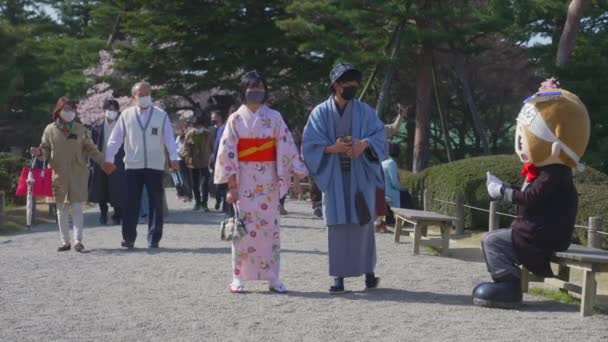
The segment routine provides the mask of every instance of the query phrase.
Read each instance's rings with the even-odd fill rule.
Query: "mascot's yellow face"
[[[515,135],[515,152],[523,163],[531,163],[539,167],[554,164],[563,164],[575,168],[586,149],[589,140],[590,130],[589,116],[584,105],[577,96],[563,89],[552,89],[554,90],[540,92],[527,99],[517,118],[517,125]]]

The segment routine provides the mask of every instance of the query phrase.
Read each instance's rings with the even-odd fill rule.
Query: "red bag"
[[[45,168],[32,168],[24,167],[19,178],[18,185],[16,191],[17,196],[27,196],[27,180],[30,170],[32,170],[34,178],[33,195],[39,197],[53,197],[52,186],[52,169],[44,167]]]

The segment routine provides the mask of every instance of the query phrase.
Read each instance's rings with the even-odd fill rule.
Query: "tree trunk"
[[[455,60],[454,71],[463,88],[463,93],[468,108],[471,114],[474,128],[476,135],[478,138],[478,142],[481,146],[485,155],[489,155],[490,151],[487,134],[484,128],[473,97],[473,94],[468,77],[466,73],[464,56],[456,54]]]
[[[391,51],[382,87],[380,92],[378,98],[376,109],[377,114],[381,120],[386,118],[384,118],[386,103],[389,97],[391,81],[392,81],[394,74],[396,70],[397,55],[399,51],[401,43],[401,35],[403,28],[404,23],[401,23],[396,27],[392,45]]]
[[[579,29],[580,21],[589,3],[589,0],[572,0],[568,8],[567,18],[559,42],[556,60],[556,66],[560,67],[564,67],[569,61],[571,54],[575,47],[577,33]]]
[[[448,162],[452,162],[449,140],[448,132],[447,127],[447,123],[443,114],[439,97],[437,81],[436,70],[434,59],[432,61],[432,79],[433,83],[434,95],[436,102],[437,109],[440,116],[441,131],[447,158]]]
[[[423,43],[418,58],[417,64],[416,87],[416,123],[414,143],[413,165],[412,170],[415,174],[421,171],[428,167],[430,153],[429,149],[430,121],[431,109],[432,77],[432,66],[431,62],[432,54],[432,46],[428,43]],[[420,29],[423,24],[417,23]]]

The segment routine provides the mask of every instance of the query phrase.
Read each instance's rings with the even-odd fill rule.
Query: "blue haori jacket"
[[[352,100],[352,136],[356,139],[366,139],[377,158],[372,158],[366,153],[351,161],[351,168],[350,179],[343,179],[339,158],[339,154],[325,154],[323,149],[336,142],[334,114],[336,110],[332,96],[328,100],[318,105],[311,113],[304,129],[302,140],[302,152],[304,161],[316,183],[323,194],[323,200],[324,220],[327,225],[348,224],[358,223],[357,215],[355,209],[355,195],[357,191],[362,191],[373,217],[375,212],[375,189],[385,187],[382,177],[380,160],[385,160],[385,134],[384,125],[370,106],[358,100]],[[343,186],[345,181],[350,181],[351,197],[348,201],[344,201],[344,190]],[[345,203],[349,203],[350,207],[348,218]]]

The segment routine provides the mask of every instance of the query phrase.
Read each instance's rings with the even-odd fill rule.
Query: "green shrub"
[[[409,189],[418,209],[422,207],[423,190],[427,191],[429,210],[455,215],[455,206],[437,201],[441,200],[455,202],[457,193],[463,193],[466,205],[487,209],[489,205],[489,199],[486,188],[486,171],[490,171],[505,182],[518,185],[522,185],[523,179],[520,175],[522,164],[515,155],[494,155],[496,156],[479,157],[466,159],[431,167],[418,174],[414,174],[406,171],[401,171],[401,180]],[[602,216],[608,225],[608,175],[588,167],[584,172],[576,174],[575,181],[579,195],[579,205],[577,219],[577,224],[587,226],[589,216]],[[488,230],[488,213],[466,209],[465,214],[465,225],[475,230]],[[585,244],[587,231],[583,229],[576,229],[575,241]],[[515,206],[504,204],[499,204],[499,212],[515,214]],[[510,226],[511,218],[500,216],[500,227]],[[603,236],[604,247],[608,247],[608,240]]]
[[[9,203],[22,203],[24,199],[15,197],[15,191],[22,168],[26,165],[25,159],[8,153],[0,153],[0,191],[5,191]]]

